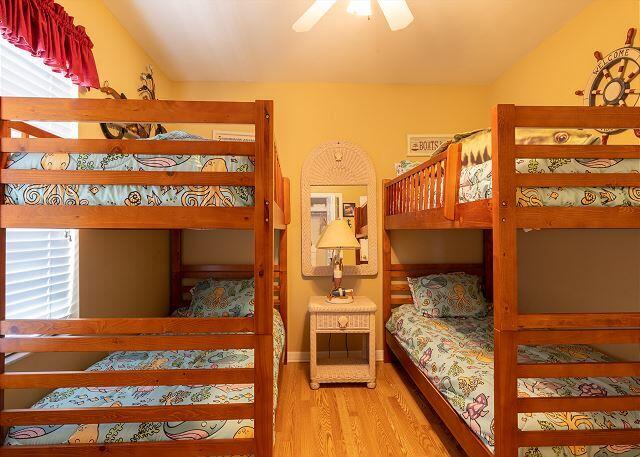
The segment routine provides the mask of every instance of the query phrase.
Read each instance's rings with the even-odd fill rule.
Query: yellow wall
[[[594,51],[599,50],[605,55],[614,49],[624,45],[628,28],[640,26],[640,0],[594,0],[585,9],[557,32],[549,37],[491,84],[488,93],[489,106],[499,103],[532,104],[581,105],[583,100],[573,93],[578,89],[584,89],[596,61],[593,55]],[[636,46],[640,46],[640,33],[636,40]]]
[[[640,311],[640,230],[565,230],[521,233],[519,237],[520,267],[520,298],[521,310],[530,311]],[[640,27],[640,0],[595,0],[560,30],[548,38],[490,86],[488,93],[489,104],[508,103],[539,105],[581,105],[583,100],[574,94],[575,89],[585,89],[589,76],[596,63],[592,52],[599,50],[606,54],[624,44],[628,27]],[[640,345],[622,348],[606,348],[618,355],[640,359]],[[638,139],[629,134],[611,138],[611,142],[638,144]],[[635,44],[640,47],[640,35]]]
[[[64,7],[69,14],[75,18],[75,23],[84,26],[94,45],[93,52],[96,62],[101,83],[108,79],[111,87],[120,92],[124,92],[129,98],[138,98],[136,92],[140,82],[138,76],[150,63],[153,67],[159,98],[169,98],[171,91],[170,82],[161,69],[148,55],[122,26],[100,0],[55,0]],[[101,92],[92,90],[86,95],[101,98],[106,96]]]

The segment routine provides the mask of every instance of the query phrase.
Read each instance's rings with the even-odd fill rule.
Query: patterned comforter
[[[395,309],[386,327],[396,338],[415,364],[433,383],[475,433],[493,450],[495,442],[494,436],[493,331],[493,318],[427,318],[419,314],[411,303]],[[519,379],[518,384],[519,395],[528,397],[640,395],[640,377],[611,378]],[[528,413],[519,415],[519,428],[524,431],[627,428],[640,428],[640,411],[624,411],[620,412],[589,412]],[[589,346],[580,345],[520,347],[519,360],[523,362],[533,362],[608,361],[609,357]],[[580,446],[545,448],[520,448],[520,455],[528,457],[568,457],[577,456],[600,457],[640,457],[640,444],[633,446]]]
[[[517,188],[517,206],[554,206],[558,207],[575,206],[640,206],[640,187],[556,187],[552,188]],[[463,203],[492,198],[492,141],[490,128],[456,135],[452,140],[461,144],[462,150],[462,167],[460,179],[459,202]],[[614,159],[516,159],[516,169],[517,173],[640,173],[640,159]],[[550,149],[559,148],[563,145],[584,145],[600,143],[599,136],[588,130],[573,129],[567,130],[517,128],[516,133],[516,144],[549,145]],[[419,165],[421,163],[404,160],[396,165],[396,174],[400,175]],[[444,142],[434,154],[444,151],[451,142]]]
[[[570,188],[557,187],[553,188],[517,188],[517,206],[640,206],[640,187],[580,187]],[[461,203],[491,198],[492,194],[491,130],[484,130],[460,136],[464,168],[461,171],[459,199]],[[636,159],[516,159],[516,169],[517,173],[627,173],[640,172],[640,160]],[[564,145],[592,144],[599,141],[598,137],[585,130],[516,129],[516,140],[517,144],[542,145],[550,145],[550,149]]]
[[[253,206],[254,194],[254,187],[224,186],[161,186],[115,185],[12,184],[5,186],[5,204],[34,205],[145,206]],[[108,154],[28,153],[13,153],[8,160],[8,168],[26,170],[71,170],[94,171],[227,172],[250,172],[254,170],[254,166],[250,158],[245,156],[162,155],[124,154],[112,153]],[[192,141],[204,138],[180,131],[175,131],[155,136],[149,140],[179,140]]]
[[[238,420],[188,421],[182,422],[94,424],[18,426],[11,427],[5,445],[48,445],[57,444],[159,441],[194,439],[224,439],[253,437],[253,419]],[[69,408],[204,404],[249,403],[254,401],[253,384],[243,385],[221,384],[223,385],[106,387],[96,388],[62,388],[54,391],[37,402],[32,408]],[[115,352],[90,367],[89,371],[165,369],[241,368],[253,366],[253,350],[248,349],[202,351],[198,350],[137,352]],[[274,418],[278,395],[279,360],[283,350],[285,337],[284,326],[279,313],[274,309],[274,381]]]
[[[552,187],[548,188],[517,188],[517,206],[623,206],[640,206],[640,187]],[[640,159],[602,159],[598,160],[578,159],[516,159],[516,170],[520,173],[640,173]],[[459,197],[460,203],[470,202],[490,198],[492,194],[492,162],[488,161],[461,170]]]

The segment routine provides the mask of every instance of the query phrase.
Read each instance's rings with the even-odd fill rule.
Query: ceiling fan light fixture
[[[376,0],[384,15],[391,30],[392,31],[402,30],[414,21],[414,17],[410,9],[405,0]],[[312,29],[315,25],[335,4],[338,0],[315,0],[300,18],[293,24],[292,29],[296,32],[306,32]],[[349,0],[347,6],[347,12],[354,15],[368,17],[372,17],[372,0]]]
[[[350,0],[347,7],[347,13],[359,16],[370,17],[372,14],[371,0]]]
[[[405,0],[378,0],[378,3],[392,31],[402,30],[414,21],[414,17],[410,9]]]
[[[307,32],[333,7],[337,0],[316,0],[298,20],[293,24],[292,29],[297,32]]]

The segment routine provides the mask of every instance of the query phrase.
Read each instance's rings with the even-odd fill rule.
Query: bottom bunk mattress
[[[395,308],[386,326],[419,369],[427,376],[473,431],[492,451],[495,445],[494,430],[494,412],[493,318],[427,318],[418,313],[412,303]],[[612,378],[518,379],[519,396],[533,397],[638,395],[640,391],[640,377],[620,377]],[[524,431],[629,428],[638,428],[640,437],[640,411],[624,411],[620,412],[568,412],[519,414],[519,428]],[[598,362],[612,360],[607,356],[589,346],[581,345],[521,347],[518,355],[520,362]],[[587,456],[592,457],[640,457],[640,438],[638,445],[615,446],[579,446],[544,448],[520,448],[520,456],[557,457]]]
[[[5,445],[40,445],[158,441],[181,440],[247,438],[253,437],[253,419],[232,420],[132,423],[15,426],[10,429]],[[85,388],[63,388],[57,389],[40,400],[31,408],[67,408],[206,404],[251,403],[254,399],[254,389],[252,384],[218,384],[191,386],[144,386]],[[253,350],[249,349],[203,351],[199,350],[132,352],[115,352],[90,367],[89,371],[168,369],[243,368],[253,367]],[[279,364],[285,341],[285,329],[280,315],[275,309],[273,330],[274,338],[274,416],[278,397],[278,386]]]

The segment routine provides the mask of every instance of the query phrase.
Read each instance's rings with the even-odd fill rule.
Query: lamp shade
[[[316,246],[319,249],[359,249],[360,245],[353,233],[351,229],[345,221],[341,219],[337,219],[330,223],[325,229],[318,240]]]

